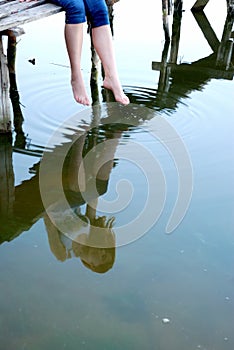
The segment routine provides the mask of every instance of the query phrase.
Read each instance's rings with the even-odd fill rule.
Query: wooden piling
[[[7,34],[8,34],[7,60],[8,64],[9,75],[10,87],[10,98],[13,110],[13,123],[15,135],[15,139],[14,146],[20,148],[25,148],[26,142],[26,138],[22,128],[22,126],[24,119],[21,109],[20,101],[20,97],[18,91],[16,77],[15,62],[16,58],[17,36],[23,34],[24,30],[21,28],[16,28],[13,30],[9,30]]]
[[[165,37],[165,41],[170,41],[170,34],[169,17],[171,9],[171,1],[169,0],[162,0],[162,12],[163,26]]]
[[[169,62],[172,63],[177,63],[178,54],[180,38],[181,27],[182,15],[182,7],[183,1],[181,0],[175,0],[174,5],[173,23],[172,26],[171,44],[171,48]]]
[[[171,71],[170,66],[169,68],[167,64],[167,60],[169,49],[170,43],[167,41],[165,41],[164,46],[164,48],[162,52],[162,56],[161,58],[159,79],[158,86],[158,91],[164,93],[164,92],[168,92],[169,88],[169,84],[170,72]]]
[[[11,132],[11,112],[10,107],[9,88],[9,79],[7,61],[6,55],[4,54],[2,36],[0,33],[0,133],[4,133]]]
[[[232,56],[233,44],[233,38],[231,38],[234,19],[234,0],[229,0],[229,5],[227,11],[227,15],[226,19],[222,36],[221,42],[218,49],[216,62],[216,66],[223,69],[228,70],[230,66]]]

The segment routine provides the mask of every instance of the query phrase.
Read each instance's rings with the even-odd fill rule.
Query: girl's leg
[[[89,98],[86,91],[83,79],[81,72],[81,68],[80,64],[81,60],[81,56],[83,40],[83,23],[76,24],[65,24],[65,37],[67,49],[71,67],[71,83],[74,97],[77,102],[86,105],[90,105]]]
[[[116,65],[114,51],[112,35],[110,27],[109,19],[108,10],[105,0],[83,0],[85,5],[87,15],[91,23],[93,43],[98,55],[100,58],[104,69],[105,75],[103,86],[108,89],[112,90],[116,100],[117,101],[123,104],[128,104],[130,99],[126,96],[123,91],[119,79]]]
[[[116,101],[121,103],[125,105],[129,104],[129,99],[124,93],[119,80],[115,58],[114,52],[113,41],[110,26],[109,24],[96,27],[92,28],[92,34],[94,46],[102,62],[105,74],[103,85],[105,88],[110,89],[113,93]]]
[[[83,39],[83,23],[86,22],[86,16],[85,9],[84,0],[49,0],[58,5],[62,6],[65,11],[66,16],[65,21],[65,38],[71,69],[71,83],[74,97],[77,102],[85,105],[89,105],[89,99],[85,89],[83,78],[81,72],[80,61],[81,63],[81,55]]]

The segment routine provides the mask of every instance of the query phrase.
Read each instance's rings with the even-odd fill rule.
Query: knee
[[[66,16],[66,20],[65,20],[67,24],[73,24],[82,23],[86,21],[85,9],[83,1],[75,0],[56,0],[57,3],[65,10]]]
[[[92,28],[93,28],[109,24],[109,18],[108,9],[106,5],[105,0],[95,0],[97,1],[92,1],[92,6],[90,6],[87,10],[88,17],[90,21]],[[89,2],[88,0],[87,3]]]

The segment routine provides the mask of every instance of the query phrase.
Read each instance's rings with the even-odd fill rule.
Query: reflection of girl
[[[46,215],[44,219],[46,226],[50,248],[52,252],[59,261],[64,261],[73,257],[79,257],[84,265],[91,270],[98,273],[104,273],[111,269],[115,260],[115,237],[112,228],[113,220],[108,220],[104,217],[93,218],[90,226],[87,216],[81,216],[84,226],[74,229],[74,235],[69,234],[69,237],[60,232],[57,228]]]
[[[51,252],[61,261],[74,257],[79,257],[85,266],[93,271],[101,273],[108,271],[113,265],[115,258],[115,237],[112,229],[114,218],[108,219],[105,216],[97,217],[96,212],[98,201],[98,197],[102,195],[106,192],[111,171],[114,165],[114,156],[122,132],[117,130],[108,130],[108,127],[103,129],[96,127],[78,136],[68,152],[63,165],[63,189],[70,207],[65,207],[63,202],[52,203],[46,212],[50,212],[50,218],[46,215],[45,220]],[[55,156],[52,160],[56,161]],[[83,211],[85,205],[85,214]]]
[[[80,244],[73,240],[73,250],[76,256],[79,256],[82,262],[86,267],[95,272],[102,273],[106,272],[111,269],[114,263],[115,259],[115,237],[112,228],[113,221],[111,220],[106,221],[106,217],[99,217],[92,220],[92,225],[90,230],[89,235],[85,235],[83,239],[86,244],[84,245]],[[103,245],[103,249],[102,248],[96,248],[91,245]],[[98,226],[106,230],[98,230]],[[109,248],[104,248],[104,247],[111,247]]]

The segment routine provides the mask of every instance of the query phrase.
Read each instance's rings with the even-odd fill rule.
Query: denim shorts
[[[85,22],[87,17],[90,23],[92,28],[98,27],[109,24],[109,20],[108,9],[105,0],[52,0],[50,1],[60,6],[65,10],[66,17],[65,22],[68,24],[76,24]]]

